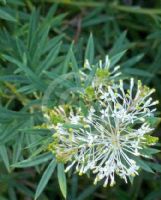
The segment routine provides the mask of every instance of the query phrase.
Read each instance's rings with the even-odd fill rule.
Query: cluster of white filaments
[[[106,55],[105,60],[105,62],[101,61],[103,60],[99,60],[99,62],[94,66],[97,68],[96,71],[95,76],[92,82],[92,85],[93,87],[99,85],[100,83],[100,77],[101,79],[102,84],[104,81],[104,79],[110,81],[110,80],[114,80],[115,78],[120,76],[121,74],[121,72],[119,72],[120,66],[118,65],[112,68],[114,69],[111,69],[111,62],[108,55]],[[84,65],[84,70],[88,69],[91,73],[94,69],[95,70],[93,66],[89,63],[88,59],[86,59]],[[83,80],[85,79],[89,79],[90,74],[86,73],[81,70],[80,73]]]
[[[71,111],[65,121],[75,126],[75,128],[66,128],[63,123],[58,123],[55,127],[59,141],[55,148],[55,153],[63,155],[67,157],[67,163],[66,172],[75,166],[76,171],[78,171],[80,175],[91,171],[96,175],[94,181],[95,185],[99,180],[104,180],[104,187],[108,184],[114,185],[115,181],[115,176],[116,174],[127,182],[128,177],[137,175],[139,167],[135,161],[134,156],[140,156],[140,152],[145,142],[145,135],[153,130],[146,121],[147,117],[152,116],[155,110],[154,106],[159,102],[153,101],[150,95],[155,91],[143,86],[139,80],[136,87],[134,87],[134,80],[131,78],[129,90],[125,90],[123,81],[121,80],[119,85],[114,87],[110,86],[107,88],[102,85],[95,89],[95,95],[97,99],[97,108],[91,105],[89,107],[88,115],[84,116],[80,110],[76,112]]]

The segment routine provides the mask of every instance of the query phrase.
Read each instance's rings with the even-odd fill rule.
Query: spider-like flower
[[[142,149],[147,146],[146,137],[153,129],[148,122],[148,118],[153,116],[156,109],[154,107],[159,101],[152,101],[151,95],[154,91],[154,89],[150,89],[142,85],[139,80],[136,87],[134,87],[134,80],[131,78],[129,89],[124,89],[125,85],[122,80],[118,85],[106,87],[102,86],[97,87],[94,85],[95,104],[85,105],[89,112],[85,113],[80,109],[68,109],[61,107],[57,109],[57,113],[62,119],[54,125],[56,132],[54,135],[55,141],[50,144],[50,148],[53,152],[58,160],[62,161],[67,164],[66,171],[74,168],[78,171],[80,175],[92,171],[95,175],[94,184],[103,179],[105,187],[107,184],[114,185],[116,174],[127,182],[127,179],[138,174],[139,166],[135,160],[136,156],[141,160],[142,153]]]
[[[92,81],[92,87],[96,87],[105,83],[108,81],[108,83],[121,75],[121,72],[119,71],[120,67],[119,65],[113,67],[113,69],[111,69],[111,61],[108,55],[106,55],[105,60],[105,62],[104,62],[101,60],[95,65],[94,66],[89,63],[88,59],[85,60],[84,66],[83,70],[80,70],[80,72],[82,80],[86,80],[92,78],[90,77],[95,71],[95,76],[93,80]],[[84,72],[85,71],[82,71],[87,69],[91,74]]]

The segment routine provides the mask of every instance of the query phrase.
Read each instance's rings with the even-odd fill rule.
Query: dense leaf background
[[[155,98],[161,101],[161,0],[111,0],[107,1],[103,0],[97,1],[91,0],[87,1],[75,0],[0,0],[0,112],[0,200],[30,200],[38,197],[39,200],[62,199],[67,194],[67,200],[94,200],[98,199],[113,200],[157,200],[161,199],[161,179],[160,175],[161,169],[160,165],[161,159],[160,153],[148,164],[152,167],[149,169],[144,163],[143,168],[154,173],[142,172],[134,180],[133,184],[130,183],[126,184],[119,180],[113,188],[103,188],[99,184],[94,186],[91,179],[85,176],[79,177],[75,174],[68,174],[66,178],[64,171],[64,165],[56,163],[52,154],[44,151],[50,139],[51,133],[45,129],[34,129],[33,127],[38,126],[43,123],[42,108],[43,97],[51,84],[55,89],[54,93],[50,100],[49,104],[55,105],[59,104],[59,97],[63,90],[69,87],[79,87],[79,78],[77,76],[70,78],[70,71],[76,73],[83,66],[84,58],[88,58],[92,64],[109,53],[114,63],[119,62],[123,74],[123,78],[134,77],[141,80],[146,84],[156,89],[156,93]],[[153,135],[160,137],[160,127],[158,127]],[[161,103],[158,107],[158,117],[161,110]],[[63,74],[67,77],[64,83]],[[56,84],[54,80],[61,80]],[[158,143],[158,149],[161,147]]]

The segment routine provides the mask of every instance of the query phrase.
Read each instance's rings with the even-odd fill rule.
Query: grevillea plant
[[[0,128],[0,200],[57,200],[61,199],[72,200],[154,200],[161,199],[161,164],[160,143],[156,136],[160,137],[161,133],[160,117],[161,105],[157,105],[156,99],[161,99],[160,81],[161,75],[161,40],[160,36],[161,30],[161,1],[131,0],[91,0],[87,1],[79,0],[0,0]]]
[[[135,175],[139,175],[140,168],[145,168],[145,159],[151,158],[149,151],[149,147],[155,144],[159,139],[150,135],[154,129],[154,128],[150,122],[154,117],[156,109],[155,107],[158,101],[153,100],[151,96],[155,91],[142,84],[140,80],[134,80],[134,77],[129,80],[122,80],[119,71],[119,66],[113,67],[113,70],[110,69],[111,62],[108,56],[106,56],[105,62],[100,60],[96,65],[91,65],[88,60],[85,60],[84,68],[79,71],[79,74],[82,86],[76,95],[72,95],[72,99],[71,103],[67,103],[53,108],[53,109],[44,109],[44,115],[48,122],[47,128],[52,130],[53,134],[53,141],[48,145],[48,150],[52,151],[58,162],[64,163],[66,167],[65,172],[73,170],[79,173],[79,175],[86,174],[91,175],[94,179],[94,184],[101,180],[105,188],[108,184],[111,186],[115,185],[117,175],[127,183],[129,179],[131,182]],[[92,78],[90,77],[92,73]]]

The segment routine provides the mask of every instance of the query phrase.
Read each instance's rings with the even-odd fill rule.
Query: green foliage
[[[67,193],[66,178],[64,170],[64,165],[60,163],[58,163],[57,172],[58,170],[57,174],[58,172],[58,179],[60,188],[63,195],[66,200]]]
[[[52,160],[43,174],[38,186],[35,194],[35,199],[37,199],[43,191],[48,182],[51,177],[51,176],[53,173],[55,169],[56,165],[56,161],[54,160]]]
[[[161,170],[160,162],[161,158],[159,153],[151,162],[136,160],[146,172],[141,172],[141,175],[135,178],[132,184],[122,185],[122,182],[118,180],[118,184],[113,188],[102,188],[92,185],[92,181],[88,179],[84,176],[78,179],[75,174],[69,174],[67,180],[64,172],[64,168],[63,164],[57,163],[53,155],[47,152],[48,145],[51,138],[52,133],[41,127],[46,122],[42,114],[44,104],[50,107],[71,101],[70,96],[72,91],[80,91],[82,87],[79,75],[79,70],[84,64],[84,59],[88,59],[90,63],[94,64],[108,53],[112,61],[112,66],[119,64],[121,67],[122,74],[121,78],[126,79],[132,76],[143,81],[143,82],[156,89],[156,94],[155,98],[161,101],[160,79],[161,73],[161,17],[160,0],[152,1],[131,1],[133,5],[128,5],[120,0],[110,1],[100,0],[102,1],[50,0],[40,1],[0,0],[0,22],[1,26],[0,35],[0,135],[0,199],[5,200],[38,199],[42,200],[57,199],[62,199],[62,194],[65,199],[78,200],[110,199],[134,200],[139,199],[148,200],[161,199],[161,194],[160,190],[161,184],[160,176]],[[149,119],[149,123],[158,127],[153,136],[160,137],[160,117],[161,103],[158,107],[158,114],[157,118]],[[90,73],[89,77],[85,84],[88,95],[92,95],[90,88],[91,81],[97,70],[96,66]],[[150,149],[143,149],[148,156],[158,153],[160,148],[160,143],[158,143],[155,150]],[[54,172],[57,165],[57,173]],[[64,96],[61,94],[66,91]]]

